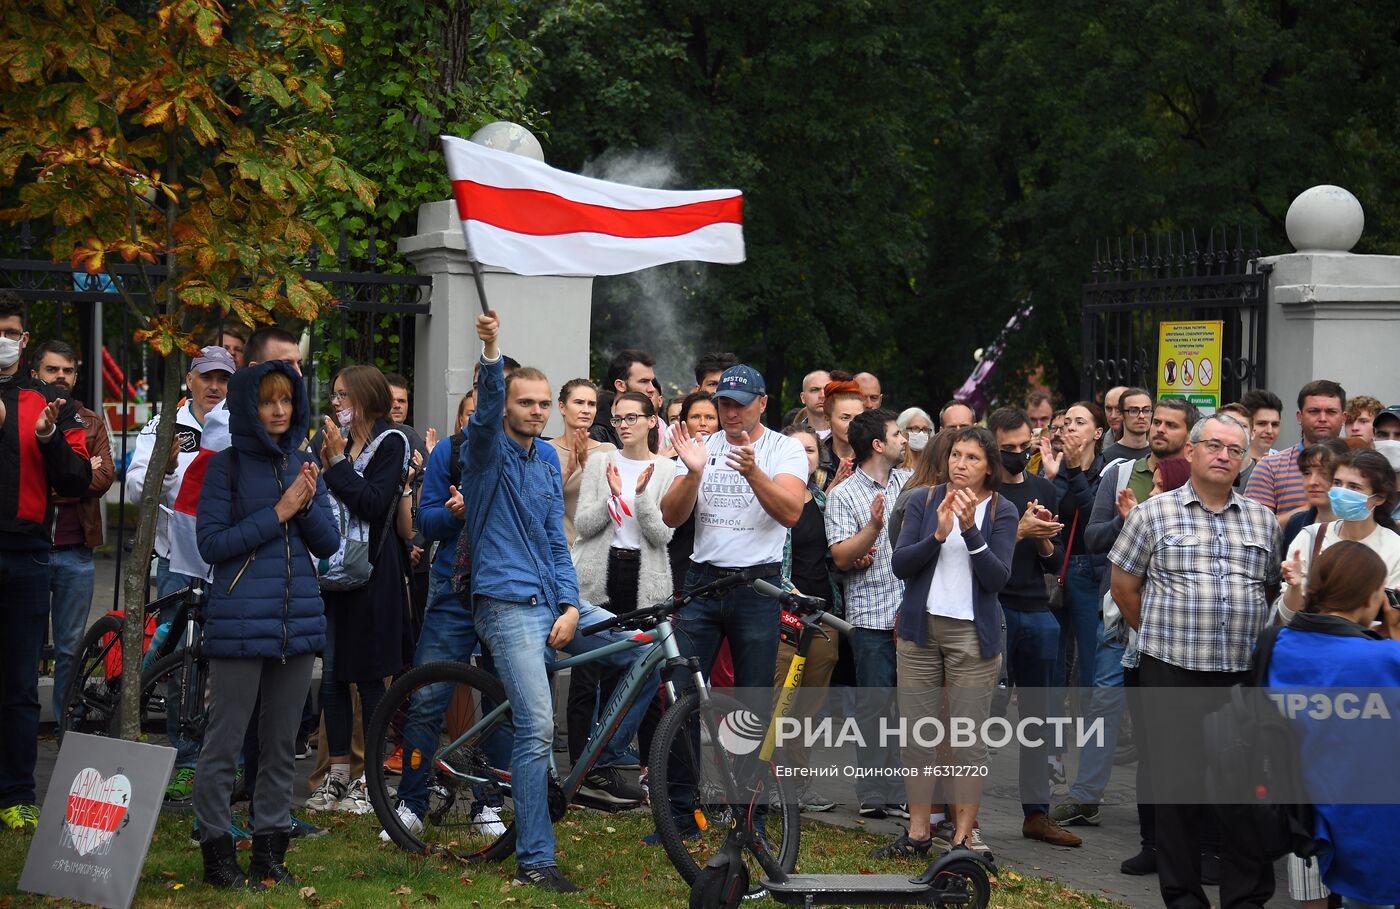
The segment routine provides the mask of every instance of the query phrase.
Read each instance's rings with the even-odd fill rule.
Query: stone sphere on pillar
[[[526,128],[518,124],[506,121],[496,121],[482,127],[470,137],[470,141],[496,150],[522,155],[543,163],[545,159],[542,147],[537,138]]]
[[[1287,212],[1285,227],[1290,242],[1299,253],[1350,251],[1360,239],[1364,226],[1364,213],[1361,205],[1354,195],[1342,187],[1324,184],[1312,187],[1295,198]]]

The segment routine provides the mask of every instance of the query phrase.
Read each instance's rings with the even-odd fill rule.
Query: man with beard
[[[546,376],[536,368],[520,367],[507,379],[498,345],[499,319],[494,311],[477,317],[476,330],[484,344],[477,386],[478,407],[471,417],[462,455],[462,518],[472,557],[472,603],[477,633],[491,651],[511,705],[515,733],[511,765],[517,866],[514,883],[560,892],[578,892],[555,862],[555,838],[548,805],[548,775],[554,728],[552,694],[546,667],[552,649],[578,654],[627,639],[619,630],[578,637],[575,630],[612,618],[612,614],[579,599],[577,577],[564,536],[562,479],[558,467],[537,452],[554,396]],[[598,759],[599,773],[588,775],[588,785],[606,789],[617,801],[642,802],[641,788],[615,771],[650,702],[639,697]],[[643,651],[624,649],[605,661],[625,670]],[[776,656],[776,643],[769,662],[769,679]]]
[[[60,395],[72,401],[82,422],[92,470],[92,479],[85,494],[77,497],[50,496],[54,507],[53,544],[50,556],[51,617],[55,655],[53,702],[54,715],[58,716],[74,660],[86,629],[94,590],[93,550],[103,544],[104,534],[100,503],[115,478],[110,441],[103,419],[73,397],[77,374],[77,355],[73,348],[60,341],[48,341],[38,347],[34,354],[32,377],[58,390]]]

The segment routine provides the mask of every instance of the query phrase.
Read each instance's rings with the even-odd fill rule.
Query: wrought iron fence
[[[110,403],[125,422],[132,413],[139,385],[160,388],[167,361],[133,340],[133,316],[106,275],[91,276],[49,258],[47,238],[55,235],[51,223],[22,221],[9,230],[0,230],[0,288],[14,291],[25,304],[25,322],[34,345],[49,339],[63,340],[79,351],[80,373],[76,396],[98,410]],[[415,350],[414,318],[429,313],[430,277],[396,271],[398,264],[381,255],[381,243],[371,228],[359,257],[351,252],[360,246],[342,230],[334,254],[311,249],[301,274],[328,287],[334,301],[312,324],[287,326],[309,337],[304,376],[314,411],[321,412],[329,397],[329,377],[344,365],[369,364],[404,375],[412,385]],[[118,466],[118,505],[126,504],[125,468],[134,447],[134,435],[124,421],[113,428],[113,454]],[[122,262],[111,267],[117,277],[141,277],[141,268]],[[118,601],[124,545],[116,545],[117,583],[113,601]],[[125,508],[118,508],[117,540],[126,539]],[[144,273],[156,281],[166,276],[165,266],[145,266]],[[137,301],[144,299],[143,282],[131,281],[129,294]]]
[[[1236,401],[1245,390],[1263,386],[1266,380],[1267,276],[1270,266],[1260,264],[1257,229],[1252,230],[1252,245],[1246,244],[1244,227],[1239,227],[1232,245],[1226,229],[1213,228],[1203,249],[1194,230],[1097,243],[1089,280],[1082,287],[1082,355],[1081,394],[1091,399],[1112,386],[1125,385],[1157,390],[1158,326],[1163,321],[1221,321],[1224,329],[1220,369],[1222,402]]]

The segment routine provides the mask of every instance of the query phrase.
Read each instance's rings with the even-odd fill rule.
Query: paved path
[[[991,757],[992,767],[980,819],[982,833],[1001,865],[1029,874],[1053,878],[1071,887],[1116,900],[1136,909],[1156,909],[1162,905],[1155,876],[1130,877],[1118,871],[1121,861],[1139,850],[1136,813],[1131,794],[1135,766],[1114,766],[1101,826],[1072,828],[1085,840],[1080,848],[1064,849],[1021,838],[1022,815],[1016,783],[1017,754],[1014,749],[1003,749]],[[860,821],[852,801],[826,813],[806,815],[809,819],[896,835],[901,826],[893,820]],[[93,620],[110,608],[116,563],[98,558]],[[44,792],[56,754],[55,742],[52,737],[41,740],[39,775],[40,792]],[[1281,862],[1276,873],[1278,885],[1271,909],[1295,906],[1287,894],[1286,873]],[[304,772],[299,773],[298,792],[304,799],[305,777],[310,770],[310,761],[303,761]],[[1218,890],[1209,887],[1206,893],[1218,902]],[[47,719],[49,697],[41,693]]]

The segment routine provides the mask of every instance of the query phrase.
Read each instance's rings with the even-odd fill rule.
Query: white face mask
[[[929,441],[929,433],[925,431],[912,431],[907,434],[907,441],[909,448],[915,451],[922,451],[927,445]]]
[[[7,369],[15,365],[20,358],[23,340],[14,340],[0,335],[0,369]]]
[[[1389,462],[1393,470],[1400,472],[1400,440],[1378,440],[1374,442],[1375,450],[1385,456]]]

